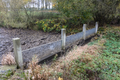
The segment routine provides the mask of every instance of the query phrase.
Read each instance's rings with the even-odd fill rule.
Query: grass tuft
[[[1,61],[2,65],[12,65],[16,64],[14,57],[13,58],[12,53],[9,52],[9,53],[2,56],[2,60]]]

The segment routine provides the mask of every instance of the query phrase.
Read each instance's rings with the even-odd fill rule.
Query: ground
[[[44,44],[55,41],[59,40],[61,37],[62,36],[58,33],[45,33],[42,31],[29,30],[25,29],[27,30],[19,29],[14,29],[0,28],[0,60],[1,62],[2,55],[7,53],[9,52],[13,52],[13,47],[12,38],[16,38],[16,37],[20,38],[21,42],[22,51],[23,50],[24,50],[38,46]]]

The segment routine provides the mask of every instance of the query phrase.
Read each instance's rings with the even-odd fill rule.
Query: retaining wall
[[[50,43],[38,46],[39,47],[35,47],[27,50],[22,51],[23,57],[23,62],[27,62],[31,60],[33,59],[31,58],[35,55],[38,56],[39,61],[40,61],[49,57],[61,51],[61,40],[60,40],[58,41],[57,41]],[[72,35],[66,37],[66,48],[74,44],[82,39],[83,39],[83,32],[82,32]],[[96,30],[96,28],[92,28],[94,29],[87,30],[86,33],[86,38],[91,36],[91,35],[95,34]]]

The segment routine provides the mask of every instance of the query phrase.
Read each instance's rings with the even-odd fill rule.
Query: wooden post
[[[86,28],[87,24],[84,24],[83,27],[83,38],[85,41],[86,37]]]
[[[23,69],[23,62],[22,53],[20,41],[20,38],[13,38],[13,42],[14,52],[15,59],[17,66],[17,68],[19,68]]]
[[[95,27],[96,28],[95,33],[97,33],[98,29],[98,22],[96,22]]]
[[[66,38],[66,29],[61,29],[61,34],[62,46],[62,50],[65,50]]]

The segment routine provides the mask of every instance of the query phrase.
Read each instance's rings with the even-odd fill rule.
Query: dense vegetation
[[[120,42],[119,44],[120,38],[119,40],[120,34],[118,34],[120,30],[112,31],[116,29],[111,30],[110,28],[105,29],[109,31],[110,32],[106,32],[106,31],[103,33],[104,35],[102,39],[105,39],[105,42],[100,42],[100,40],[99,38],[96,42],[95,40],[93,44],[96,44],[102,47],[103,48],[98,50],[100,51],[97,53],[98,56],[91,55],[91,58],[93,58],[92,61],[90,60],[91,61],[81,62],[81,59],[80,59],[73,61],[74,67],[72,67],[73,69],[71,70],[76,70],[74,74],[75,74],[76,77],[78,75],[76,74],[82,71],[82,73],[84,73],[87,77],[91,78],[90,77],[94,78],[97,77],[100,79],[105,80],[119,80],[120,78],[120,62],[119,64],[120,56]],[[88,71],[86,75],[85,70],[89,71],[89,73]],[[80,66],[82,67],[82,70],[80,70],[81,68],[78,67]]]
[[[117,9],[117,8],[119,4],[120,0],[113,0],[115,1],[111,0],[88,0],[90,1],[86,0],[61,0],[63,1],[59,0],[56,0],[58,4],[57,5],[57,9],[62,13],[68,18],[72,18],[75,19],[76,22],[79,18],[80,22],[85,23],[86,23],[92,20],[97,21],[101,22],[99,23],[105,23],[103,22],[110,23],[109,21],[114,18],[116,17],[117,11],[116,13]]]

